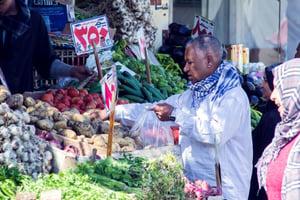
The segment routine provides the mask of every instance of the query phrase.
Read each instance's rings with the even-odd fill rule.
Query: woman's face
[[[263,90],[262,96],[265,100],[269,101],[267,100],[270,100],[270,97],[272,92],[269,86],[266,76],[266,74],[264,74],[262,83],[260,84],[262,85],[260,85]]]
[[[270,98],[278,107],[278,111],[281,117],[283,116],[283,107],[280,96],[279,91],[277,88],[277,86],[274,82],[274,88]]]

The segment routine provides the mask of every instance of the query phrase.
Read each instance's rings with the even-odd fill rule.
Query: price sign
[[[211,21],[201,16],[195,16],[193,29],[192,32],[192,37],[194,38],[202,34],[207,34],[212,35],[213,33],[214,27],[214,23]]]
[[[141,57],[143,59],[145,59],[145,53],[146,41],[144,37],[144,34],[142,26],[137,32],[137,36],[140,49]]]
[[[102,93],[105,104],[106,111],[109,112],[111,111],[112,105],[113,104],[115,103],[116,94],[117,90],[117,82],[116,67],[117,66],[113,65],[110,71],[107,73],[105,75],[101,80],[100,83],[101,83]]]
[[[109,30],[109,26],[107,20],[106,15],[103,15],[95,17],[84,20],[71,23],[71,29],[75,48],[77,55],[79,55],[92,52],[94,50],[93,47],[93,42],[95,42],[96,48],[99,49],[104,49],[112,46],[113,42],[110,37]]]

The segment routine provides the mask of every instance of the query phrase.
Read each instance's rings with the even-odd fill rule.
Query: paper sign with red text
[[[117,82],[116,67],[114,64],[112,67],[105,75],[100,81],[102,90],[102,94],[105,106],[106,111],[109,112],[111,111],[112,105],[115,101],[117,92]]]
[[[144,31],[142,27],[137,31],[137,37],[140,49],[141,57],[143,59],[145,59],[145,53],[146,41],[144,35]]]
[[[192,32],[192,37],[194,38],[202,34],[206,34],[213,35],[214,27],[214,23],[206,18],[205,18],[201,16],[195,16],[193,29]]]
[[[88,53],[93,52],[93,40],[95,43],[96,49],[98,50],[107,48],[112,46],[113,44],[113,40],[111,40],[109,31],[109,27],[106,15],[102,15],[100,16],[99,16],[80,21],[77,21],[73,23],[70,24],[71,28],[76,54],[79,55]]]

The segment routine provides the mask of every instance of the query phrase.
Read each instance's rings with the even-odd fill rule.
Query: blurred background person
[[[274,88],[273,81],[273,76],[272,69],[278,66],[281,63],[277,63],[272,65],[265,68],[265,71],[263,76],[263,80],[261,84],[261,87],[263,91],[262,96],[267,102],[262,115],[260,121],[256,127],[252,132],[253,152],[253,170],[251,180],[250,192],[249,196],[249,200],[266,200],[267,198],[265,191],[263,189],[258,192],[258,188],[257,171],[255,167],[254,167],[261,155],[266,146],[269,144],[274,136],[274,132],[276,124],[280,121],[280,117],[277,105],[272,101],[270,99],[271,94]]]

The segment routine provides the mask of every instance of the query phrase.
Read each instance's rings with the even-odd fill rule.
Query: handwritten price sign
[[[194,26],[192,32],[192,37],[194,38],[202,34],[207,34],[212,35],[213,33],[214,27],[214,23],[207,19],[203,17],[199,16],[195,16],[194,22]]]
[[[145,59],[145,54],[146,40],[145,40],[143,28],[141,27],[137,32],[137,36],[140,49],[141,57],[143,59]]]
[[[71,29],[76,52],[78,56],[79,55],[92,52],[93,50],[93,42],[95,42],[96,48],[99,49],[104,49],[112,46],[113,42],[110,37],[109,30],[109,24],[108,26],[106,15],[102,15],[92,18],[91,18],[84,20],[71,23]]]
[[[110,112],[112,107],[112,103],[116,103],[114,101],[116,97],[117,87],[117,80],[116,71],[116,67],[114,64],[113,66],[109,72],[105,74],[105,76],[101,79],[100,84],[101,82],[102,92],[103,98],[105,103],[105,107],[107,112]]]

